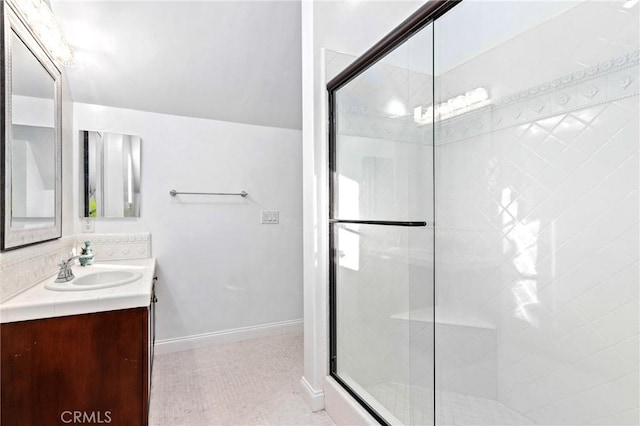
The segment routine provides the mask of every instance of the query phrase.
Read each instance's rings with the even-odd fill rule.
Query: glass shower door
[[[330,89],[331,143],[330,275],[331,374],[382,423],[421,425],[640,425],[638,270],[640,255],[639,11],[638,1],[578,1],[487,2],[483,1],[446,2],[447,9],[427,17],[434,20],[417,32],[394,30],[395,40],[408,39],[381,59],[364,55],[368,69]]]
[[[334,92],[331,101],[335,117],[331,164],[332,179],[331,186],[330,241],[332,249],[331,268],[331,374],[356,396],[371,413],[384,423],[401,424],[433,424],[433,181],[432,177],[433,129],[429,118],[433,87],[431,52],[433,28],[429,25],[384,58]]]

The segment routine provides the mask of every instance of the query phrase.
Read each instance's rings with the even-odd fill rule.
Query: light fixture
[[[638,2],[638,0],[626,0],[622,5],[623,8],[630,9],[634,7]]]
[[[70,66],[74,64],[73,52],[59,26],[48,4],[41,0],[15,0],[14,2],[27,24],[38,37],[41,42],[55,60],[65,66]]]
[[[392,99],[386,106],[386,112],[391,116],[389,117],[394,118],[401,117],[407,115],[407,110],[404,104],[400,100],[396,99]]]
[[[418,106],[414,108],[414,121],[422,125],[432,123],[434,120],[439,121],[443,120],[471,111],[490,104],[488,91],[484,88],[480,87],[467,92],[465,94],[454,97],[444,102],[437,104],[434,112],[434,106],[430,106],[425,109],[424,106]]]

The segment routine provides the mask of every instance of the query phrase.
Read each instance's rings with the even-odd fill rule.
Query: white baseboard
[[[304,376],[301,380],[302,393],[304,398],[307,403],[311,408],[313,412],[316,412],[324,409],[324,390],[317,390],[312,387]]]
[[[157,355],[182,351],[233,342],[290,333],[303,333],[303,319],[296,320],[292,320],[247,327],[233,329],[169,339],[160,340],[156,340],[154,353]]]

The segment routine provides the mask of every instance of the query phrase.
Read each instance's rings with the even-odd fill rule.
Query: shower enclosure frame
[[[337,139],[335,97],[336,92],[345,85],[365,71],[418,32],[447,12],[463,0],[431,0],[420,8],[336,76],[327,83],[328,101],[328,130],[329,156],[328,160],[329,168],[328,186],[329,204],[328,226],[329,234],[329,339],[329,368],[330,376],[372,416],[382,425],[390,424],[337,374],[337,347],[336,260],[334,229],[335,224],[355,224],[410,227],[426,227],[428,222],[420,221],[389,221],[340,219],[336,217],[335,189],[336,185],[336,143]],[[435,426],[435,406],[433,417]],[[433,347],[435,357],[435,341]]]

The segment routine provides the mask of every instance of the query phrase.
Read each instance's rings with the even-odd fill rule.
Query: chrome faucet
[[[75,277],[72,271],[71,266],[71,262],[76,259],[81,257],[83,255],[76,255],[66,260],[62,260],[62,262],[57,266],[60,266],[60,271],[59,269],[58,275],[55,281],[57,283],[62,283],[70,281],[74,279]]]

